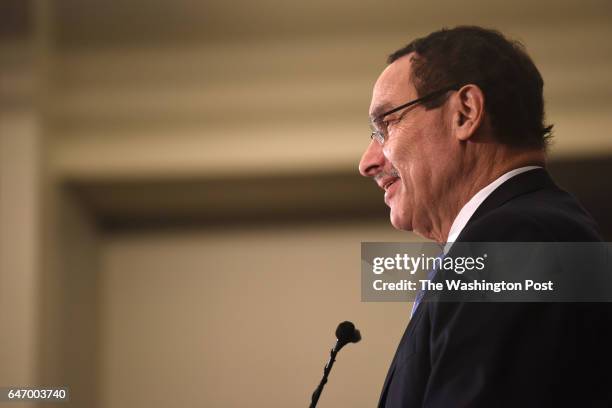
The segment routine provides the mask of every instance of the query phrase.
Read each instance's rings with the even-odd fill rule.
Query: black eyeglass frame
[[[454,84],[456,85],[449,86],[430,93],[422,97],[408,102],[393,108],[383,113],[378,115],[369,122],[373,128],[370,138],[374,140],[375,136],[380,143],[381,138],[384,142],[385,135],[375,128],[374,122],[379,122],[385,117],[391,114],[399,111],[409,107],[415,105],[422,103],[428,100],[433,99],[446,93],[452,90],[459,90],[462,85],[458,84]],[[380,139],[376,136],[380,135]]]

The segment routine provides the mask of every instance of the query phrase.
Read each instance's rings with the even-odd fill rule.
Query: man
[[[388,65],[375,83],[370,110],[373,137],[359,164],[361,175],[372,177],[385,192],[384,199],[389,208],[392,226],[440,242],[486,242],[601,241],[594,221],[573,197],[557,187],[546,172],[546,147],[551,127],[544,125],[543,80],[523,47],[495,31],[474,27],[459,27],[432,33],[391,54]],[[571,303],[464,303],[423,302],[416,307],[392,362],[380,398],[379,407],[511,407],[612,406],[609,379],[611,338],[606,329],[612,315],[607,304]]]

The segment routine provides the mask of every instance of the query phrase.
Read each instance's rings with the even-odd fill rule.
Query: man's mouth
[[[399,180],[399,178],[393,178],[388,181],[383,185],[383,189],[386,191],[388,191],[388,190],[395,182]]]
[[[391,179],[390,179],[383,184],[382,186],[385,192],[384,195],[384,199],[385,203],[389,206],[391,206],[390,202],[397,190],[397,186],[401,184],[397,182],[401,179],[399,177],[395,177]]]

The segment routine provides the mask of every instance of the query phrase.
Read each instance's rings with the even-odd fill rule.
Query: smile
[[[396,183],[399,179],[399,178],[394,178],[386,182],[383,186],[383,188],[385,192],[384,195],[384,199],[385,203],[389,206],[391,206],[390,203],[391,199],[397,190],[400,183]]]
[[[385,184],[384,183],[383,188],[386,192],[390,187],[390,186],[394,184],[398,179],[399,178],[395,178],[390,180]]]

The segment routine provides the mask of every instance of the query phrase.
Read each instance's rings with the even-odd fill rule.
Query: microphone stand
[[[330,354],[330,358],[328,362],[324,368],[324,373],[320,383],[313,393],[311,403],[309,408],[315,408],[320,396],[327,381],[330,372],[332,368],[335,361],[335,358],[339,350],[338,346],[338,342],[336,342],[335,346],[331,349]]]

